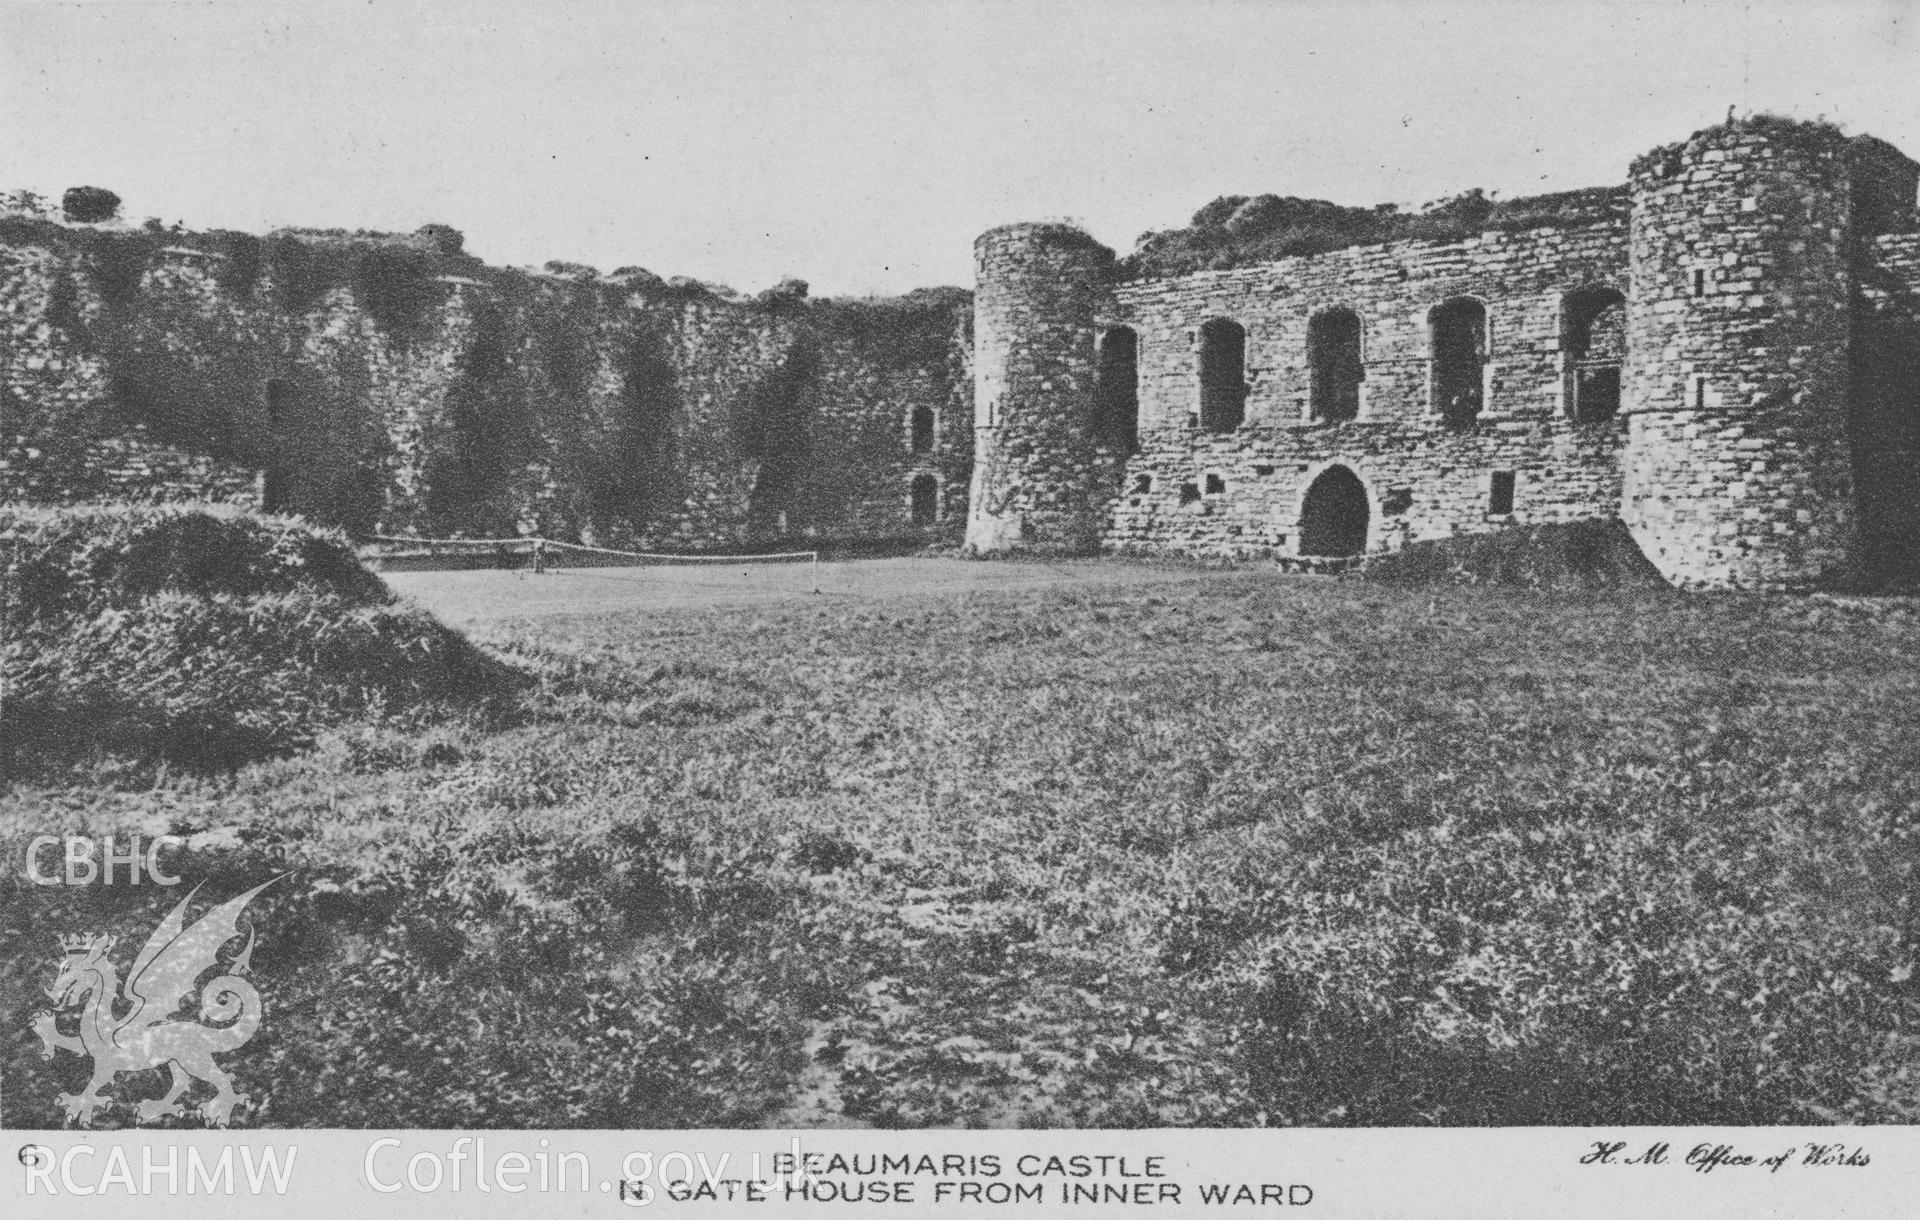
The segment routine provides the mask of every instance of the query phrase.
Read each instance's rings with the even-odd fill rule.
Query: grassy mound
[[[1503,585],[1539,590],[1571,590],[1605,588],[1665,588],[1666,582],[1643,554],[1623,523],[1616,521],[1585,521],[1516,527],[1492,533],[1468,535],[1411,544],[1397,552],[1371,559],[1363,569],[1367,580],[1395,584]]]
[[[139,506],[91,505],[68,508],[0,508],[0,540],[12,545],[12,564],[5,604],[10,621],[38,620],[132,605],[158,593],[173,592],[204,596],[308,593],[331,596],[350,606],[389,605],[395,598],[378,576],[365,569],[343,537],[290,518],[261,516],[227,506],[171,505]]]
[[[4,702],[0,704],[0,761],[11,774],[110,758],[217,771],[305,747],[322,727],[351,715],[491,705],[506,691],[509,671],[422,611],[397,604],[383,582],[360,565],[345,537],[292,520],[193,506],[91,506],[72,509],[0,510],[0,539],[9,545],[11,562],[5,591]]]

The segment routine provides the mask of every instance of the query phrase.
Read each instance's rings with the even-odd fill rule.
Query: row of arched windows
[[[1563,301],[1562,329],[1567,415],[1578,423],[1610,419],[1620,407],[1620,370],[1625,354],[1625,297],[1615,289],[1595,287],[1570,292]],[[1484,408],[1490,353],[1486,306],[1476,298],[1457,296],[1429,310],[1429,400],[1433,413],[1453,428],[1470,426]],[[1358,418],[1365,375],[1361,320],[1354,310],[1340,306],[1313,315],[1308,325],[1309,413],[1313,420],[1334,422]],[[1229,318],[1212,318],[1198,328],[1199,402],[1193,421],[1206,432],[1230,432],[1243,425],[1247,393],[1245,327]],[[1103,441],[1130,453],[1136,445],[1138,405],[1138,339],[1133,329],[1122,326],[1103,331],[1097,345],[1096,426]]]

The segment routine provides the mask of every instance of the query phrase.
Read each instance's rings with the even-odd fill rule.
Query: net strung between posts
[[[730,567],[747,568],[770,565],[807,565],[811,590],[819,592],[819,552],[815,550],[752,554],[681,554],[633,551],[558,541],[539,536],[435,539],[374,534],[383,547],[376,557],[382,560],[461,559],[492,562],[499,567],[530,568],[537,573],[563,569],[641,569],[680,568],[720,572]]]

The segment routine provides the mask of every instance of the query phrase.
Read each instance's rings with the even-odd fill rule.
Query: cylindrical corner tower
[[[1631,178],[1629,337],[1623,408],[1630,415],[1623,459],[1623,518],[1648,557],[1671,582],[1684,587],[1802,588],[1836,575],[1854,560],[1855,513],[1847,425],[1851,252],[1851,187],[1844,138],[1824,125],[1757,118],[1705,131],[1636,160]]]
[[[1111,459],[1096,452],[1093,416],[1095,314],[1109,296],[1113,252],[1073,227],[1057,224],[1021,224],[992,229],[975,242],[976,279],[974,344],[975,452],[966,540],[968,552],[981,555],[1022,549],[1088,554],[1098,550],[1117,476]]]

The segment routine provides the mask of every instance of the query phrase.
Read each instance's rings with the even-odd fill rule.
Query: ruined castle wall
[[[1851,178],[1846,144],[1829,129],[1765,120],[1712,128],[1640,159],[1634,166],[1627,406],[1629,422],[1623,518],[1656,568],[1677,585],[1780,587],[1804,586],[1841,575],[1856,555],[1855,497],[1847,432],[1853,263]]]
[[[780,533],[825,538],[914,535],[907,487],[915,470],[938,471],[948,520],[963,519],[971,442],[952,419],[969,390],[963,356],[965,299],[921,310],[942,328],[940,341],[899,354],[845,324],[823,329],[806,300],[745,302],[656,281],[585,281],[463,266],[459,275],[408,262],[379,301],[339,266],[315,283],[313,267],[239,264],[191,236],[97,233],[34,221],[0,231],[0,494],[11,500],[263,498],[267,506],[368,532],[485,536],[534,530],[607,544],[683,549],[735,546]],[[946,420],[935,452],[911,454],[907,421],[920,403]],[[322,249],[311,261],[346,258]]]
[[[837,521],[845,535],[881,539],[917,533],[929,538],[957,541],[965,525],[973,457],[971,376],[968,356],[970,311],[964,310],[947,320],[948,332],[938,362],[894,359],[844,339],[831,337],[822,343],[822,366],[810,446],[809,519]],[[935,508],[933,522],[916,528],[911,522],[913,482],[923,476],[934,480]],[[916,407],[930,413],[931,443],[916,452],[913,427]]]
[[[1099,548],[1108,503],[1119,487],[1119,455],[1099,445],[1093,417],[1096,312],[1109,306],[1113,253],[1073,227],[1055,224],[1022,224],[994,229],[976,240],[975,377],[974,413],[975,463],[966,543],[977,554],[1031,549],[1084,554]]]
[[[1107,546],[1223,556],[1296,553],[1303,499],[1311,482],[1331,463],[1349,467],[1366,485],[1370,506],[1369,549],[1515,524],[1614,516],[1620,497],[1618,454],[1624,431],[1617,419],[1575,424],[1567,417],[1561,345],[1563,298],[1577,287],[1626,288],[1625,217],[1585,227],[1488,234],[1455,243],[1408,241],[1288,258],[1263,266],[1120,284],[1115,308],[1100,324],[1131,326],[1138,334],[1140,450],[1129,462],[1107,535]],[[1449,428],[1430,400],[1429,310],[1461,295],[1475,297],[1487,308],[1486,401],[1473,427]],[[1308,328],[1313,315],[1335,307],[1359,315],[1364,376],[1359,418],[1334,423],[1310,419]],[[1215,435],[1199,428],[1199,327],[1211,318],[1229,318],[1246,328],[1246,418],[1234,431]],[[1490,512],[1492,477],[1503,470],[1514,475],[1512,512]]]
[[[256,469],[230,450],[194,445],[160,433],[120,402],[114,386],[116,368],[89,340],[108,314],[100,293],[71,257],[45,244],[0,245],[0,407],[0,494],[9,500],[61,503],[98,499],[146,501],[191,498],[242,504],[256,504],[260,487]]]

